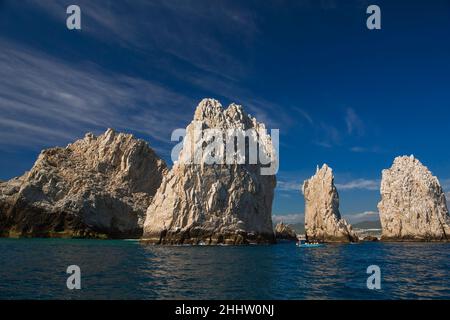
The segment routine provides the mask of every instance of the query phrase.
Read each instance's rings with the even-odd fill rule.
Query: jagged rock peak
[[[258,154],[255,158],[249,156],[248,148],[245,152],[245,160],[242,153],[237,150],[231,151],[227,148],[218,148],[214,153],[218,159],[225,158],[225,149],[228,155],[227,160],[234,159],[236,163],[241,163],[244,159],[248,164],[250,159],[257,159],[258,163],[266,165],[270,163],[270,168],[278,168],[277,147],[268,133],[264,124],[259,122],[246,113],[243,107],[233,103],[225,110],[217,100],[211,99],[203,99],[196,108],[194,118],[186,129],[186,136],[183,141],[183,147],[176,162],[183,162],[181,163],[194,162],[198,164],[211,154],[206,152],[204,146],[214,141],[218,141],[215,137],[220,136],[224,143],[234,143],[234,137],[238,138],[240,146],[246,145],[251,147],[254,151],[253,155]],[[257,150],[255,146],[260,147]],[[249,140],[241,140],[244,138]]]
[[[225,110],[222,106],[220,102],[214,99],[206,98],[201,101],[195,110],[194,121],[200,121],[205,123],[208,128],[220,128],[224,129],[231,128],[241,128],[246,129],[259,126],[255,119],[249,116],[244,110],[242,106],[234,103],[231,103]]]
[[[144,227],[144,240],[151,243],[166,244],[215,244],[219,243],[234,244],[273,242],[274,238],[271,211],[274,189],[276,185],[275,175],[261,175],[261,164],[240,163],[234,158],[228,163],[216,163],[212,164],[193,162],[193,158],[203,160],[204,156],[192,157],[203,150],[202,146],[204,142],[201,138],[206,136],[204,129],[242,129],[263,127],[263,125],[252,119],[244,112],[242,107],[232,103],[227,109],[223,109],[220,103],[213,99],[204,99],[197,106],[193,120],[186,129],[187,134],[183,142],[183,147],[179,155],[179,159],[164,179],[147,211],[147,216]],[[268,150],[272,148],[270,136],[264,134],[259,145]],[[202,134],[198,135],[193,133],[200,127]]]
[[[286,224],[282,221],[275,226],[275,235],[276,239],[289,240],[293,241],[297,241],[297,235],[294,229],[288,224]]]
[[[407,241],[421,241],[450,240],[449,214],[444,193],[437,178],[431,172],[428,168],[421,163],[418,159],[412,156],[406,156],[396,157],[390,169],[384,169],[382,173],[381,190],[381,200],[378,205],[382,229],[382,240]]]
[[[130,134],[118,133],[109,128],[105,133],[97,137],[89,132],[82,138],[64,148],[59,147],[47,149],[42,151],[30,171],[19,177],[1,185],[0,202],[0,236],[33,236],[118,237],[137,237],[141,235],[145,211],[162,180],[162,176],[166,171],[166,165],[143,140],[136,139]]]
[[[302,191],[305,199],[305,233],[308,240],[312,240],[328,242],[342,242],[357,241],[358,238],[352,229],[351,225],[341,218],[339,210],[339,198],[337,190],[334,184],[334,178],[332,169],[325,163],[321,168],[317,167],[315,175],[305,181],[302,187]]]

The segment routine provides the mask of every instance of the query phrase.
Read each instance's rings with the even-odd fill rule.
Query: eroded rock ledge
[[[162,180],[162,176],[167,170],[165,164],[144,141],[135,138],[129,134],[117,133],[109,128],[105,133],[97,137],[88,132],[85,137],[64,148],[57,147],[42,151],[31,170],[22,176],[0,184],[0,236],[7,237],[82,237],[105,238],[139,238],[142,234],[142,228],[145,212]]]
[[[412,156],[404,156],[395,158],[392,167],[382,171],[381,194],[381,200],[378,205],[382,228],[382,240],[387,241],[450,241],[450,220],[444,192],[441,187],[437,178],[417,159]]]
[[[241,106],[234,104],[224,109],[217,100],[203,99],[196,109],[193,121],[188,125],[183,147],[179,155],[179,159],[164,179],[147,211],[147,216],[144,226],[143,241],[156,244],[229,244],[274,243],[274,236],[271,215],[273,195],[276,184],[275,175],[260,175],[260,164],[223,164],[189,163],[183,160],[190,154],[191,146],[188,142],[195,140],[194,128],[209,129],[261,129],[265,126],[246,114]],[[261,139],[260,147],[270,152],[272,147],[270,137],[265,135]]]
[[[334,176],[331,168],[324,164],[320,170],[317,166],[316,174],[309,179],[305,181],[302,187],[302,191],[305,199],[305,236],[308,241],[333,242],[354,242],[358,241],[358,237],[353,231],[351,225],[341,218],[339,210],[339,198],[338,193],[334,184]]]

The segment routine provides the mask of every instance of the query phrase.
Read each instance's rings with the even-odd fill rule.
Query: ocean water
[[[330,245],[320,248],[298,248],[292,243],[262,246],[153,246],[143,245],[136,241],[95,240],[29,239],[0,239],[0,299],[418,299],[450,299],[450,244],[440,243],[368,243],[340,245]],[[81,268],[81,290],[68,290],[66,286],[66,267],[74,264]],[[366,285],[368,275],[366,271],[369,265],[378,265],[381,269],[381,290],[369,290]]]

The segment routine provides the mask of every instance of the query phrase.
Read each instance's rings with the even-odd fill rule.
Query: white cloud
[[[285,223],[291,224],[300,223],[298,222],[304,223],[304,214],[302,213],[292,213],[294,214],[275,215],[272,216],[272,219],[274,223],[277,223],[282,221]]]
[[[356,179],[343,183],[337,183],[335,184],[338,191],[345,190],[367,190],[374,191],[379,190],[380,186],[380,180],[360,179]],[[290,181],[286,180],[278,180],[277,183],[277,190],[282,191],[287,191],[285,192],[293,191],[300,192],[303,182],[295,180]]]
[[[450,189],[450,179],[440,179],[440,183],[443,189],[449,191]]]
[[[89,66],[65,63],[42,53],[0,38],[0,45],[2,49],[0,53],[0,111],[2,115],[0,122],[0,147],[5,148],[12,146],[25,146],[39,149],[46,146],[69,142],[89,131],[101,131],[110,126],[119,130],[128,130],[139,132],[163,143],[170,142],[170,131],[185,124],[194,105],[193,100],[173,92],[157,83],[105,71],[94,65]],[[190,108],[189,112],[184,111],[186,107]]]
[[[356,153],[379,153],[383,151],[378,147],[367,147],[355,146],[350,148],[350,151]]]
[[[360,179],[356,179],[345,183],[336,183],[336,187],[338,190],[357,190],[355,189],[364,190],[373,190],[371,191],[379,190],[380,186],[380,181],[378,180]]]
[[[350,147],[350,151],[357,153],[362,153],[367,151],[367,149],[363,147],[360,147],[356,146],[351,148]]]
[[[300,192],[301,190],[302,183],[301,182],[293,181],[277,181],[277,190],[282,191],[295,191]]]
[[[363,135],[365,130],[363,122],[352,108],[348,108],[346,112],[345,121],[347,126],[347,130],[348,134],[352,134]]]
[[[450,179],[441,179],[440,182],[445,194],[446,200],[448,205],[450,206]]]
[[[81,7],[83,32],[101,41],[144,51],[148,54],[157,51],[163,52],[166,57],[174,57],[190,64],[194,67],[230,80],[235,79],[245,73],[247,64],[239,61],[236,51],[230,46],[225,45],[223,38],[238,42],[241,48],[240,53],[253,42],[254,36],[260,32],[253,12],[238,4],[201,2],[197,1],[132,0],[114,1],[100,1],[80,0],[76,3]],[[67,17],[63,14],[68,4],[67,0],[53,0],[51,1],[28,1],[29,5],[33,5],[47,13],[55,19],[61,22]],[[164,59],[159,59],[158,63],[165,63]],[[214,36],[217,31],[222,37]]]
[[[330,149],[328,148],[332,148],[332,144],[326,141],[315,141],[314,143],[319,146],[325,148]]]
[[[286,128],[295,123],[290,114],[282,107],[276,103],[259,98],[255,98],[255,94],[242,86],[242,80],[247,78],[252,66],[248,62],[254,53],[252,44],[260,32],[258,24],[259,20],[254,11],[239,3],[216,3],[193,1],[166,1],[162,0],[148,1],[144,0],[102,1],[79,0],[77,4],[82,8],[82,36],[92,37],[101,44],[113,45],[130,50],[132,55],[137,52],[143,65],[163,74],[169,79],[182,83],[194,92],[200,90],[209,96],[242,104],[246,110],[260,122],[264,122],[267,128]],[[30,1],[26,3],[47,14],[64,26],[65,8],[68,4],[67,0]]]
[[[346,140],[352,136],[360,137],[365,134],[365,127],[364,123],[358,115],[355,110],[351,108],[346,108],[344,119],[346,130],[341,127],[322,122],[315,126],[317,137],[314,142],[315,144],[324,148],[331,148],[335,146],[341,146],[346,144]],[[370,147],[354,146],[348,148],[352,152],[358,153],[365,152],[380,152],[379,147]],[[311,119],[310,123],[313,124]]]
[[[342,217],[352,224],[364,221],[375,221],[379,220],[379,213],[376,211],[365,211],[363,212],[350,214],[342,215]],[[281,215],[274,214],[272,217],[273,223],[277,223],[282,221],[289,224],[299,223],[304,223],[305,217],[303,213],[293,213],[291,214],[279,214]]]
[[[293,110],[300,114],[309,124],[313,125],[314,123],[313,119],[312,118],[309,114],[309,113],[302,109],[298,107],[293,107],[292,110]]]
[[[333,146],[341,144],[341,134],[339,130],[334,126],[328,124],[324,122],[319,123],[316,127],[315,125],[316,137],[317,137],[314,142],[314,144],[324,148],[332,148]]]
[[[344,218],[350,223],[352,223],[352,224],[364,221],[375,221],[379,220],[379,213],[376,211],[365,211],[360,213],[346,214]]]

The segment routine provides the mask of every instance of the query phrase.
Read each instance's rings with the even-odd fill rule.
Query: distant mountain
[[[294,229],[297,234],[304,234],[305,230],[304,224],[302,223],[297,223],[295,224],[291,224],[290,226]]]
[[[375,221],[364,221],[353,224],[352,223],[353,228],[362,229],[381,229],[381,224],[379,220]]]
[[[351,225],[355,228],[353,229],[381,229],[381,226],[380,221],[362,221]],[[294,224],[289,224],[295,231],[298,234],[303,234],[305,233],[305,229],[304,224],[299,222]]]

